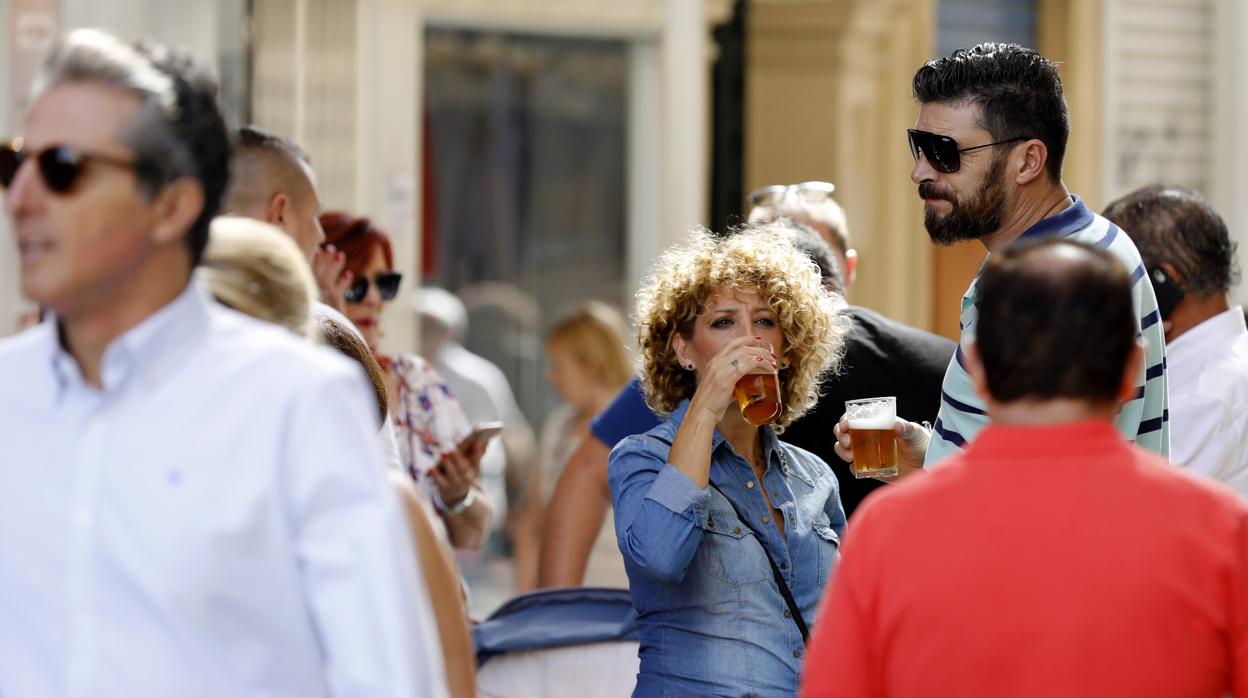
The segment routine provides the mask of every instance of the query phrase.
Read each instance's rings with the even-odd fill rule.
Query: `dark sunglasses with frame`
[[[402,279],[402,272],[390,271],[377,273],[372,281],[377,287],[379,295],[383,301],[393,300],[397,295]],[[349,303],[361,303],[367,295],[370,285],[370,280],[366,277],[359,277],[353,281],[344,294],[344,300]]]
[[[23,163],[28,159],[33,158],[44,186],[51,192],[61,195],[70,193],[81,177],[89,163],[94,163],[131,170],[137,169],[137,162],[103,154],[90,152],[73,146],[61,145],[48,146],[36,152],[30,152],[25,148],[21,139],[17,138],[0,145],[0,186],[6,189],[10,187]]]
[[[1029,140],[1028,136],[1020,136],[975,146],[960,148],[958,142],[951,137],[915,129],[907,129],[908,141],[913,158],[917,162],[921,153],[935,170],[942,173],[954,173],[960,169],[960,154],[1023,140]]]

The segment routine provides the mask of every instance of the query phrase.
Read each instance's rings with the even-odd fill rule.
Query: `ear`
[[[992,399],[988,389],[986,375],[978,349],[976,340],[970,340],[963,351],[967,372],[973,383],[976,393],[985,404],[989,403]]]
[[[204,202],[203,190],[199,182],[189,177],[183,177],[163,187],[153,201],[154,221],[152,236],[154,242],[161,244],[182,240],[203,210]]]
[[[675,332],[671,339],[671,345],[674,352],[683,368],[692,359],[687,355],[690,349],[689,343],[679,332]]]
[[[1143,372],[1146,352],[1143,337],[1133,342],[1124,366],[1117,401],[1118,406],[1136,398],[1137,386]]]
[[[857,252],[853,249],[848,249],[845,254],[845,261],[843,273],[843,284],[846,291],[851,288],[856,278],[857,263],[858,259]]]
[[[1015,157],[1021,158],[1017,161],[1018,170],[1015,176],[1017,184],[1022,185],[1028,184],[1036,179],[1045,175],[1045,168],[1047,161],[1047,146],[1040,139],[1028,139],[1022,149],[1017,149]]]
[[[1162,263],[1157,265],[1160,268],[1167,274],[1174,283],[1181,287],[1183,286],[1183,277],[1171,263]]]
[[[287,221],[291,214],[291,202],[288,196],[283,192],[279,192],[273,195],[265,209],[265,214],[264,221],[277,227],[285,229]]]

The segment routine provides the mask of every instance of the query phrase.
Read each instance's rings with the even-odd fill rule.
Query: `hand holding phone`
[[[503,422],[498,421],[480,423],[474,426],[472,431],[459,445],[461,452],[473,445],[472,442],[476,441],[483,447],[488,444],[490,440],[502,433],[504,426]]]

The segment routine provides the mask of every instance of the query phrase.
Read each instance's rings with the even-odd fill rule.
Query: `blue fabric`
[[[620,390],[609,406],[593,419],[590,426],[591,433],[609,447],[613,447],[627,436],[644,433],[659,424],[661,420],[651,411],[645,401],[640,379],[635,377]]]
[[[636,640],[638,636],[636,618],[627,589],[578,587],[541,590],[514,597],[498,609],[486,620],[472,629],[478,667],[494,656],[511,651],[539,649],[597,642]]]
[[[786,535],[779,534],[751,466],[716,432],[712,440],[711,480],[723,494],[712,488],[701,489],[666,461],[671,443],[689,406],[685,400],[668,420],[643,435],[630,436],[619,443],[610,455],[609,474],[618,540],[623,553],[640,630],[640,668],[634,696],[706,695],[723,696],[794,696],[806,648],[776,585],[762,545],[772,554],[808,624],[816,618],[816,606],[839,556],[839,537],[846,526],[836,477],[826,464],[810,453],[778,441],[770,427],[759,430],[767,466],[761,482],[784,517]],[[751,524],[738,520],[733,505]]]

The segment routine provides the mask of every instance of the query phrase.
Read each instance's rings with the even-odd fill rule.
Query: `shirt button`
[[[770,521],[770,517],[769,516],[766,516],[762,517],[762,523],[766,524],[771,522]]]
[[[786,608],[783,612],[783,616],[786,618],[791,618],[791,612],[787,609]]]
[[[742,533],[742,529],[738,527],[734,529],[734,533],[735,535],[739,535]]]
[[[747,488],[751,488],[751,490],[755,486],[753,481],[750,481],[746,483]]]
[[[793,650],[792,654],[794,658],[801,658],[802,654],[803,653],[799,650]]]
[[[782,569],[787,569],[787,562],[783,561],[779,562],[779,567]]]

